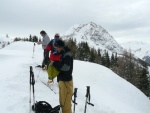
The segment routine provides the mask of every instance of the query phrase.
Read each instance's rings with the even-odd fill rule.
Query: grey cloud
[[[136,38],[142,36],[149,37],[149,25],[150,25],[149,21],[150,9],[149,10],[150,0],[128,0],[124,1],[116,0],[54,0],[16,0],[11,1],[9,0],[0,0],[0,14],[2,15],[0,19],[0,32],[6,33],[18,36],[29,36],[29,34],[34,34],[39,35],[39,31],[43,29],[44,30],[48,31],[52,37],[55,32],[59,32],[62,34],[75,24],[83,24],[92,21],[103,27],[115,37],[118,38],[126,37],[129,38],[133,37]]]

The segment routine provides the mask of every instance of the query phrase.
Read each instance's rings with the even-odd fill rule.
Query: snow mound
[[[0,88],[0,99],[1,103],[0,104],[2,113],[29,113],[29,67],[32,66],[35,77],[35,92],[36,102],[41,100],[49,102],[53,107],[59,104],[58,83],[57,85],[56,78],[54,83],[53,88],[56,93],[55,95],[48,87],[46,87],[40,80],[44,81],[46,83],[48,78],[47,73],[39,68],[35,68],[36,65],[41,64],[43,55],[43,51],[41,46],[36,45],[34,53],[33,55],[33,42],[16,42],[0,50],[0,60],[1,64],[0,67],[1,71],[0,82],[1,83]],[[83,113],[85,104],[86,86],[90,86],[91,101],[94,105],[94,107],[87,105],[87,113],[150,113],[150,101],[143,93],[128,82],[123,79],[114,73],[109,69],[103,66],[97,64],[86,62],[75,60],[74,63],[73,77],[74,83],[74,87],[78,88],[76,101],[79,105],[76,105],[76,113]]]

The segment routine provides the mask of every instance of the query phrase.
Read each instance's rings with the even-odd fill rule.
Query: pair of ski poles
[[[91,99],[90,94],[90,86],[87,86],[87,90],[86,94],[85,98],[86,96],[85,106],[84,113],[86,113],[87,105],[88,104],[92,106],[94,106],[94,104],[90,103],[90,97]],[[77,88],[74,89],[74,95],[73,93],[74,97],[74,100],[72,101],[74,104],[74,109],[73,113],[75,113],[75,105],[77,105],[76,101],[77,93]]]
[[[33,92],[33,97],[34,109],[35,107],[35,94],[34,90],[35,80],[32,66],[30,66],[30,74],[29,85],[30,83],[29,91],[30,95],[29,93],[29,101],[30,113],[31,111],[31,88]],[[32,85],[32,89],[31,87]]]

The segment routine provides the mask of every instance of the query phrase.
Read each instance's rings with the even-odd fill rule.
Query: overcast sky
[[[0,0],[0,34],[4,35],[8,34],[10,38],[11,37],[29,37],[30,34],[40,36],[39,32],[44,29],[49,35],[51,38],[58,31],[61,35],[64,33],[72,26],[76,24],[85,24],[91,22],[93,22],[100,25],[110,33],[116,40],[121,42],[123,40],[128,41],[132,40],[150,42],[150,0]]]

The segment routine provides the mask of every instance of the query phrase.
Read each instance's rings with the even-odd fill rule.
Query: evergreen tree
[[[17,37],[13,40],[16,41],[20,41],[22,39],[18,37]]]
[[[74,58],[76,58],[76,53],[77,49],[76,40],[73,40],[73,38],[70,38],[70,39],[66,41],[66,45],[70,48]]]
[[[85,61],[89,61],[90,55],[90,49],[87,43],[88,42],[82,42],[78,44],[77,53],[77,58],[80,60]]]
[[[38,37],[37,36],[33,36],[32,38],[33,40],[31,41],[35,42],[38,42]]]
[[[100,64],[101,64],[101,53],[99,47],[97,51],[95,49],[95,63]]]
[[[96,57],[95,53],[95,49],[93,48],[91,48],[90,52],[90,56],[89,61],[91,62],[95,62],[95,57]]]
[[[143,68],[142,72],[143,78],[142,84],[143,82],[142,87],[143,85],[142,91],[145,92],[146,95],[149,96],[150,96],[149,93],[149,84],[150,86],[148,78],[149,75],[148,68]]]
[[[32,41],[32,37],[30,33],[29,40],[31,43]]]
[[[109,55],[107,50],[106,55],[106,67],[108,67],[109,69],[110,65],[110,60]]]
[[[104,52],[103,59],[104,60],[102,65],[103,65],[109,68],[110,66],[110,60],[109,56],[108,51],[105,50]]]
[[[25,41],[29,41],[28,37],[27,39],[26,37]]]
[[[150,91],[149,86],[150,86],[148,78],[149,73],[147,67],[146,68],[142,68],[141,72],[142,73],[138,75],[137,80],[137,88],[139,88],[145,95],[149,97],[150,96],[149,93],[149,89]]]
[[[116,66],[117,68],[118,64],[118,59],[117,52],[116,52],[114,60],[114,66]]]
[[[110,65],[111,67],[115,66],[115,60],[113,52],[111,56]]]
[[[106,65],[104,55],[101,57],[100,64],[104,66]]]

